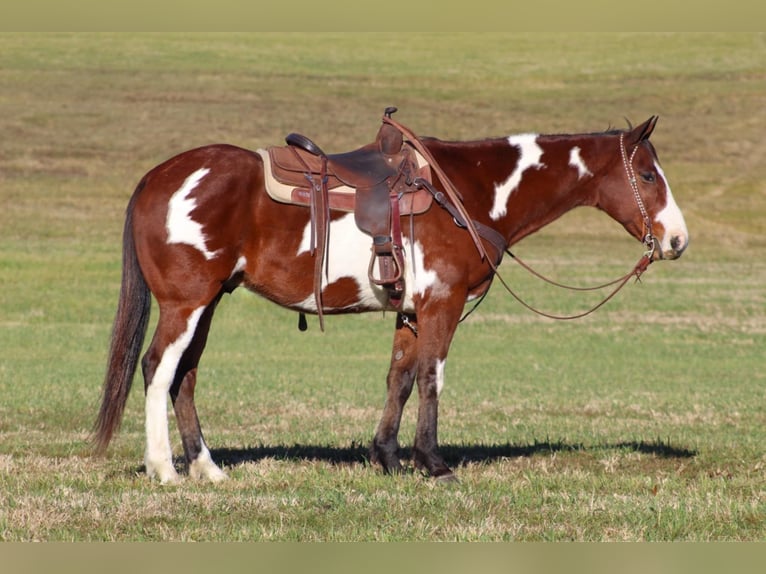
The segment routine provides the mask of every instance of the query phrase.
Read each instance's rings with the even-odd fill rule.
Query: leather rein
[[[482,260],[486,260],[491,269],[490,278],[496,276],[509,294],[527,309],[539,315],[555,320],[570,320],[582,318],[594,312],[614,297],[634,275],[637,282],[652,262],[652,255],[656,248],[656,241],[651,232],[651,221],[639,192],[637,180],[632,164],[638,145],[628,157],[624,141],[624,134],[620,133],[620,152],[629,183],[643,220],[645,233],[642,242],[648,249],[628,273],[612,281],[593,287],[573,287],[556,282],[535,271],[509,250],[505,238],[497,231],[471,218],[463,204],[459,193],[449,178],[416,134],[390,117],[384,117],[383,121],[397,128],[425,158],[445,188],[445,193],[435,189],[428,181],[418,178],[413,183],[428,190],[440,206],[449,212],[458,227],[466,229],[471,236]],[[513,291],[498,271],[498,267],[505,253],[534,276],[556,287],[576,291],[594,291],[617,285],[601,302],[586,311],[571,315],[556,315],[542,311],[530,305]],[[476,309],[486,296],[489,290],[489,285],[477,302],[460,320],[462,322]],[[488,241],[495,249],[497,255],[494,259],[489,256],[480,239]]]

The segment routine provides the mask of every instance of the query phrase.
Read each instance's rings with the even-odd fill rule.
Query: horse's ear
[[[659,117],[655,115],[651,117],[645,122],[631,130],[629,140],[634,146],[648,139],[652,133],[655,127]]]

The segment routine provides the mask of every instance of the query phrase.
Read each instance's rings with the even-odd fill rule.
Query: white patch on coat
[[[382,288],[378,288],[371,285],[367,277],[367,270],[370,256],[371,238],[358,229],[352,212],[330,223],[329,240],[325,255],[326,259],[322,267],[323,276],[322,281],[323,291],[329,285],[336,282],[342,278],[352,278],[359,287],[358,299],[360,304],[373,309],[382,309],[385,296]],[[310,252],[311,226],[309,222],[304,229],[302,240],[295,256]],[[301,309],[311,312],[317,311],[313,293],[299,305]]]
[[[582,158],[581,154],[581,150],[577,145],[570,150],[569,165],[577,169],[578,171],[578,179],[581,179],[586,176],[593,176],[592,172],[590,171]]]
[[[410,291],[413,295],[424,296],[427,290],[436,288],[440,283],[437,273],[434,270],[426,269],[424,261],[424,254],[421,243],[416,240],[413,249],[410,248],[410,243],[406,238],[403,242],[403,246],[406,256],[414,260],[409,262],[406,266],[406,272],[405,279],[411,287]]]
[[[532,168],[540,168],[545,166],[539,161],[544,152],[537,142],[538,134],[524,134],[507,137],[507,141],[510,145],[518,148],[520,153],[517,163],[513,171],[504,182],[495,186],[495,196],[492,210],[490,212],[490,217],[496,221],[507,214],[507,203],[511,195],[519,186],[525,171]]]
[[[198,322],[205,308],[202,306],[193,311],[187,321],[186,330],[172,343],[166,347],[152,379],[146,390],[145,408],[146,442],[145,462],[147,474],[151,477],[157,476],[163,484],[175,482],[179,479],[172,462],[172,452],[169,437],[167,410],[167,399],[169,390],[172,384],[181,358],[191,342],[195,333]]]
[[[233,278],[236,274],[244,270],[246,266],[247,262],[246,258],[244,256],[240,256],[235,265],[235,266],[230,274],[229,279]]]
[[[329,243],[326,254],[327,259],[323,268],[323,291],[330,285],[344,278],[352,278],[358,286],[357,301],[354,306],[360,305],[373,310],[382,310],[386,308],[387,294],[384,288],[372,284],[368,277],[368,270],[371,254],[372,239],[358,229],[353,214],[351,213],[330,222]],[[437,295],[448,287],[441,283],[436,272],[425,267],[422,245],[418,240],[412,247],[407,238],[403,238],[403,245],[405,266],[404,273],[405,291],[402,304],[402,311],[410,312],[414,311],[414,295],[423,296],[430,288],[432,297]],[[311,226],[307,223],[296,256],[310,252]],[[312,293],[297,305],[306,312],[316,312],[316,302]]]
[[[681,243],[677,247],[681,252],[687,246],[689,239],[688,230],[682,212],[676,203],[664,172],[659,164],[655,160],[655,168],[657,172],[663,180],[665,184],[667,195],[667,202],[665,207],[656,215],[656,221],[662,224],[665,229],[665,234],[660,245],[663,252],[669,254],[673,252],[670,241],[674,238]]]
[[[207,168],[202,168],[189,175],[182,185],[170,198],[166,220],[166,225],[168,236],[167,243],[173,243],[188,244],[200,251],[208,260],[213,259],[218,254],[208,250],[204,233],[201,224],[192,219],[191,213],[197,206],[196,199],[187,197],[197,187],[202,179],[211,171]]]

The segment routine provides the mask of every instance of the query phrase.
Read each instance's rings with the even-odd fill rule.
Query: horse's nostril
[[[670,246],[673,252],[676,256],[680,256],[684,252],[688,245],[688,239],[685,235],[681,234],[679,235],[675,235],[670,238]]]

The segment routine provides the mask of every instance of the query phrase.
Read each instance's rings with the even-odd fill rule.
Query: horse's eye
[[[655,174],[652,172],[643,172],[639,175],[643,181],[647,183],[653,183],[656,181]]]

